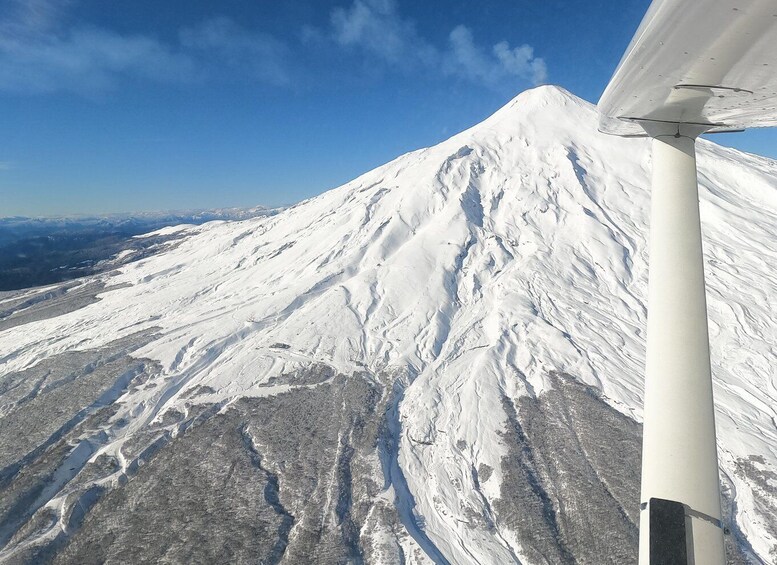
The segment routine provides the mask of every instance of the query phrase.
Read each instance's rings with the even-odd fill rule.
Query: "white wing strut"
[[[777,0],[654,0],[598,104],[602,132],[624,136],[648,136],[653,138],[653,160],[647,350],[642,467],[639,565],[725,565],[709,347],[695,151],[695,137],[706,132],[727,131],[777,125]]]

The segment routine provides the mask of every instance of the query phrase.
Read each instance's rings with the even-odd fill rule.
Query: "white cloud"
[[[443,69],[445,73],[455,75],[495,87],[515,79],[529,81],[535,85],[544,82],[548,76],[544,59],[534,57],[533,48],[528,45],[511,48],[505,40],[494,45],[490,53],[483,48],[475,44],[471,30],[465,26],[459,25],[451,31],[449,38],[450,49],[446,56]]]
[[[225,69],[239,69],[239,77],[279,85],[289,82],[283,67],[284,45],[269,35],[249,32],[228,19],[220,18],[207,21],[198,26],[181,31],[179,42],[167,43],[146,35],[125,35],[106,29],[81,25],[64,26],[66,2],[53,0],[0,0],[0,8],[7,9],[0,23],[0,90],[15,92],[35,93],[67,91],[91,94],[117,88],[124,79],[138,78],[171,83],[202,80]]]
[[[511,49],[509,45],[505,40],[493,46],[493,51],[502,68],[507,74],[523,78],[528,78],[536,85],[544,83],[547,79],[547,69],[545,61],[541,58],[534,57],[534,52],[532,47],[526,44]]]
[[[219,66],[226,65],[233,69],[240,70],[243,75],[249,75],[266,82],[277,85],[285,85],[290,81],[284,64],[287,50],[285,44],[268,34],[257,32],[251,32],[239,26],[228,18],[221,17],[206,21],[195,27],[182,30],[180,34],[180,40],[183,47],[193,50],[210,62]]]
[[[64,25],[67,2],[51,0],[6,0],[2,6],[6,11],[0,25],[0,90],[23,92],[47,92],[57,90],[88,92],[99,91],[111,87],[118,75],[140,76],[157,80],[182,80],[191,75],[194,64],[185,54],[180,53],[152,38],[140,35],[126,36],[98,28],[81,26],[70,28]]]
[[[531,46],[523,45],[513,48],[505,41],[497,43],[490,49],[477,45],[470,29],[462,25],[456,27],[450,32],[448,46],[437,47],[419,35],[413,22],[400,16],[395,0],[354,0],[351,6],[335,8],[331,16],[331,36],[337,44],[347,47],[357,47],[395,67],[403,69],[413,66],[419,66],[470,81],[490,88],[513,87],[517,81],[539,84],[547,80],[547,68],[543,59],[535,57]],[[303,37],[319,37],[315,30],[308,28],[303,31]]]
[[[13,163],[12,163],[8,161],[0,161],[0,171],[4,171],[11,170],[13,167]]]
[[[448,74],[456,74],[476,81],[481,80],[492,82],[494,78],[490,75],[493,68],[481,48],[475,45],[471,31],[463,25],[459,25],[450,32],[449,39],[451,49],[445,63],[444,71]]]
[[[78,0],[0,0],[0,91],[33,93],[60,91],[71,91],[90,95],[117,88],[127,79],[141,79],[159,82],[180,83],[207,80],[213,78],[252,81],[279,86],[290,85],[289,62],[291,51],[287,45],[272,35],[244,28],[228,18],[215,18],[180,31],[177,41],[165,41],[143,34],[128,35],[72,22],[68,6]],[[491,88],[516,87],[522,82],[540,83],[546,80],[547,72],[544,60],[535,56],[529,45],[513,47],[503,40],[490,48],[476,44],[469,27],[458,26],[451,31],[447,44],[437,46],[421,35],[414,22],[400,15],[395,0],[353,0],[350,5],[333,9],[328,29],[302,28],[300,40],[309,50],[336,46],[362,51],[392,67],[404,71],[419,70],[462,79]]]
[[[349,8],[335,8],[331,15],[332,35],[336,42],[343,46],[358,46],[396,66],[407,67],[419,62],[429,64],[438,58],[437,50],[418,35],[413,22],[400,18],[394,0],[356,0]]]
[[[4,16],[4,22],[6,26],[13,25],[28,31],[46,32],[56,26],[62,19],[72,1],[68,0],[0,0],[0,11]]]
[[[157,80],[172,81],[185,80],[191,76],[195,64],[186,55],[175,53],[155,40],[142,36],[125,37],[102,30],[85,28],[74,30],[61,37],[53,37],[26,39],[0,37],[0,89],[12,91],[35,92],[46,92],[60,90],[83,92],[101,91],[112,87],[118,75],[138,76]]]

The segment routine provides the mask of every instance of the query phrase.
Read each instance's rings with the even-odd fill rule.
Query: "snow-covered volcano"
[[[110,561],[321,563],[635,563],[639,453],[646,310],[650,153],[647,141],[599,134],[595,107],[556,87],[539,87],[518,96],[488,120],[433,147],[409,153],[338,188],[272,216],[163,230],[172,238],[161,253],[81,284],[0,296],[0,561],[43,559],[77,563],[94,554]],[[698,154],[721,472],[728,505],[731,558],[769,564],[777,558],[777,266],[777,162],[700,141]]]

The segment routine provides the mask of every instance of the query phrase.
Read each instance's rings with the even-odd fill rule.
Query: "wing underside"
[[[663,122],[700,125],[710,132],[772,126],[777,126],[777,0],[654,0],[599,102],[600,130],[617,135],[644,135],[643,122]]]

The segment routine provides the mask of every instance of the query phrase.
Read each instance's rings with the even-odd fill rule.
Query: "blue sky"
[[[433,144],[482,120],[519,92],[539,83],[559,84],[589,101],[596,102],[648,5],[648,0],[491,0],[487,2],[380,0],[223,0],[219,2],[180,0],[109,2],[102,0],[0,0],[0,216],[62,214],[288,204],[332,188],[409,150]],[[772,130],[717,137],[716,141],[777,158],[777,136]]]

